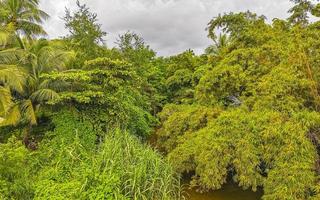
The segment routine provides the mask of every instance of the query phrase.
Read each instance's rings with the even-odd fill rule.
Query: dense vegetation
[[[315,1],[295,0],[288,19],[273,19],[272,23],[268,23],[265,17],[250,12],[232,13],[217,16],[208,23],[207,32],[214,43],[206,49],[203,55],[195,55],[191,50],[169,57],[158,57],[139,35],[129,31],[119,37],[116,48],[108,48],[104,43],[105,33],[97,22],[97,15],[78,2],[78,10],[73,13],[67,10],[64,18],[69,34],[63,39],[49,40],[42,38],[47,34],[40,24],[49,16],[38,8],[39,0],[0,0],[0,199],[181,199],[180,176],[192,175],[190,186],[203,191],[219,189],[231,179],[245,190],[263,188],[263,200],[294,199],[320,199],[320,89],[320,21],[309,20],[309,16],[320,17],[320,5]],[[156,144],[162,155],[145,144],[148,137],[155,132],[157,139]]]
[[[154,95],[158,90],[157,81],[160,77],[155,58],[155,54],[136,34],[128,33],[119,38],[119,48],[109,49],[103,44],[104,33],[97,22],[96,15],[90,12],[86,6],[78,3],[78,10],[74,13],[66,12],[65,23],[71,34],[60,40],[38,39],[46,34],[40,23],[48,17],[46,13],[38,9],[38,0],[6,0],[0,2],[0,109],[0,199],[180,199],[180,177],[162,156],[141,142],[151,133],[151,128],[157,122],[154,114],[159,107],[160,97]]]

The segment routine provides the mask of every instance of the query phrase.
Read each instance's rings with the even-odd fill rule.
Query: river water
[[[186,198],[186,200],[261,200],[261,198],[263,194],[262,190],[256,191],[258,192],[254,192],[251,190],[243,190],[235,184],[231,182],[226,184],[225,184],[222,189],[210,192],[202,193],[197,192],[196,189],[185,189],[184,191],[184,195]],[[148,140],[148,142],[151,146],[155,148],[156,146],[156,142],[157,140],[156,135],[152,135]],[[190,176],[182,181],[185,185],[186,184],[188,183],[188,179],[190,182]]]
[[[224,185],[222,189],[216,191],[208,192],[202,194],[195,191],[197,190],[193,189],[186,189],[185,191],[186,195],[186,200],[260,200],[262,195],[262,191],[260,189],[258,192],[254,192],[250,190],[243,190],[236,185],[231,183]]]

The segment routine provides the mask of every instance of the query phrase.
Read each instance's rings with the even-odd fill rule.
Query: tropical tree
[[[165,78],[166,78],[165,82],[167,97],[167,101],[170,103],[192,103],[193,98],[194,94],[194,88],[193,79],[196,71],[202,64],[202,59],[198,56],[191,50],[188,50],[180,54],[170,57],[166,59],[166,70]]]
[[[17,108],[15,100],[12,96],[12,94],[20,94],[24,93],[29,70],[22,66],[21,58],[27,55],[25,50],[28,39],[30,41],[38,36],[47,34],[40,25],[44,19],[48,18],[48,15],[43,11],[38,8],[39,0],[0,0],[0,25],[1,29],[0,34],[0,84],[1,98],[0,115],[6,118],[1,120],[2,124],[15,124],[21,116],[21,113],[17,112]],[[21,110],[28,111],[29,120],[35,124],[35,120],[30,111],[31,106],[30,102],[24,102],[21,106]],[[13,118],[10,117],[16,116]]]
[[[222,56],[223,52],[224,51],[225,51],[227,47],[229,42],[228,37],[226,34],[220,34],[218,38],[216,39],[214,39],[214,44],[209,46],[206,50],[205,49],[206,54],[217,56]]]
[[[259,186],[264,188],[264,194],[263,199],[317,199],[319,183],[318,179],[319,171],[316,170],[315,163],[319,163],[319,139],[320,115],[316,112],[319,108],[318,82],[319,78],[319,40],[320,36],[318,22],[301,25],[293,25],[287,21],[275,19],[272,24],[267,23],[264,17],[250,12],[244,13],[230,13],[216,17],[208,24],[209,35],[214,41],[218,38],[216,34],[217,29],[222,30],[230,39],[229,48],[221,58],[205,69],[200,78],[193,86],[187,85],[186,89],[194,89],[193,104],[167,105],[159,115],[163,125],[157,130],[160,147],[168,154],[168,158],[176,169],[183,174],[190,172],[195,173],[190,184],[203,190],[218,189],[232,176],[232,180],[245,189],[251,188],[255,192]],[[185,72],[176,80],[180,81],[187,77]]]
[[[73,13],[70,10],[66,9],[66,13],[64,18],[65,24],[65,28],[69,31],[69,35],[65,39],[68,49],[75,51],[76,55],[75,59],[71,62],[70,66],[73,68],[82,68],[86,60],[91,60],[97,57],[102,57],[105,50],[103,47],[104,43],[104,37],[106,36],[106,32],[103,31],[100,24],[98,23],[97,14],[90,11],[86,4],[81,4],[77,1],[78,10]]]
[[[8,49],[5,47],[11,46],[12,36],[11,32],[7,29],[1,29],[0,34],[0,118],[0,124],[5,119],[1,118],[4,116],[8,109],[11,105],[12,101],[11,96],[11,91],[15,91],[22,92],[25,79],[25,76],[23,72],[14,62],[16,59],[15,55],[19,52],[14,48]]]
[[[310,14],[317,16],[319,12],[319,4],[316,4],[314,3],[319,1],[317,0],[289,0],[295,4],[292,8],[289,9],[290,17],[288,18],[288,22],[292,24],[297,24],[305,26],[306,25],[310,22],[309,21]]]
[[[36,113],[40,105],[42,105],[46,102],[57,97],[59,95],[52,89],[50,89],[48,81],[42,79],[40,74],[56,71],[61,71],[65,65],[65,63],[70,56],[67,52],[51,47],[49,42],[45,40],[39,40],[30,45],[26,46],[26,50],[21,53],[16,61],[16,69],[15,77],[9,73],[15,68],[13,67],[7,69],[7,75],[3,73],[2,87],[2,100],[1,98],[2,106],[2,114],[3,120],[1,124],[2,126],[15,125],[25,125],[25,134],[24,138],[26,145],[28,142],[29,136],[32,126],[37,124],[37,120]]]
[[[163,62],[164,60],[156,57],[156,52],[149,47],[141,36],[133,32],[129,31],[121,35],[120,35],[116,43],[117,47],[115,48],[120,54],[123,59],[133,64],[133,69],[135,70],[141,81],[141,90],[142,94],[146,97],[148,103],[150,101],[150,110],[154,115],[162,108],[161,104],[165,99],[165,95],[163,95],[163,90],[165,90],[164,81],[164,77],[165,65]]]
[[[77,109],[81,113],[84,118],[89,118],[96,131],[99,138],[103,137],[105,133],[115,128],[119,128],[124,129],[136,134],[145,135],[149,133],[150,129],[149,125],[153,122],[153,118],[149,115],[147,103],[141,93],[140,81],[134,69],[132,64],[122,60],[112,60],[106,57],[102,58],[97,58],[86,62],[83,70],[73,69],[61,72],[53,72],[42,76],[53,84],[58,84],[63,83],[65,87],[59,91],[59,97],[47,103],[54,105],[69,105]],[[99,135],[101,132],[103,135]]]
[[[15,37],[19,43],[21,48],[24,48],[24,45],[21,37],[25,37],[30,40],[42,35],[46,35],[46,33],[41,25],[42,22],[49,17],[47,13],[38,8],[39,4],[39,0],[0,0],[0,27],[9,27],[13,30]]]

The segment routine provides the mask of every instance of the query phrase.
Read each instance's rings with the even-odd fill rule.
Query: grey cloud
[[[107,41],[108,46],[113,46],[117,36],[129,30],[134,31],[141,35],[150,46],[162,55],[167,55],[180,52],[190,48],[195,50],[197,53],[201,53],[211,42],[207,37],[205,29],[209,21],[220,13],[244,11],[249,10],[257,13],[266,15],[269,19],[276,18],[285,18],[288,16],[286,12],[291,6],[289,0],[194,0],[82,0],[81,2],[86,3],[92,10],[98,14],[99,22],[103,25],[103,29],[108,32]],[[47,0],[40,6],[52,16],[50,20],[46,23],[46,28],[52,38],[66,34],[64,27],[63,22],[59,17],[64,16],[64,8],[68,7],[72,9],[75,7],[75,0],[70,1],[64,0]]]

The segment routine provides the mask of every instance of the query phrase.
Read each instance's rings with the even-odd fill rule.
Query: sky
[[[288,18],[287,12],[292,5],[289,0],[80,0],[81,3],[85,3],[91,11],[97,13],[99,21],[104,31],[108,33],[105,39],[107,46],[113,47],[118,36],[128,31],[132,31],[142,36],[147,44],[158,53],[159,56],[166,56],[179,53],[191,48],[198,54],[203,53],[204,49],[213,42],[208,39],[206,29],[208,22],[220,13],[237,12],[249,10],[258,14],[265,15],[270,21],[274,18]],[[76,0],[42,0],[40,7],[50,15],[50,19],[45,22],[44,26],[49,35],[49,38],[59,38],[69,33],[64,27],[64,23],[62,18],[65,14],[65,7],[73,11],[76,7]]]

